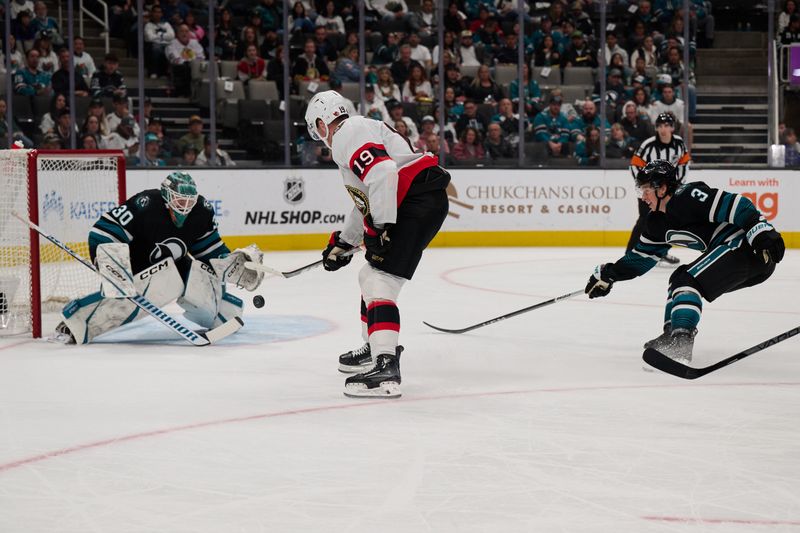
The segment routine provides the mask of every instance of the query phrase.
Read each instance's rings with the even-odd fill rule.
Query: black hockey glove
[[[322,253],[324,269],[328,271],[335,271],[351,262],[353,256],[342,256],[341,254],[355,247],[340,239],[341,231],[336,231],[331,234],[328,245]]]
[[[747,239],[756,254],[763,257],[765,263],[772,261],[778,264],[782,259],[785,252],[785,245],[781,234],[774,229],[770,224],[762,220],[747,232]]]
[[[585,293],[589,296],[590,299],[607,296],[609,294],[615,280],[611,277],[610,272],[611,262],[603,265],[598,265],[589,280],[585,289]]]
[[[372,227],[368,227],[365,229],[363,241],[366,248],[370,254],[382,257],[388,252],[391,247],[391,239],[390,234],[393,226],[391,224],[387,224],[381,229]]]

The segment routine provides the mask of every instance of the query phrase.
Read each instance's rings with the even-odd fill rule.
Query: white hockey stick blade
[[[277,270],[257,262],[248,261],[243,264],[246,269],[251,269],[275,276],[281,277],[285,277],[283,273]]]
[[[213,344],[237,332],[243,327],[244,323],[240,317],[234,317],[234,318],[217,327],[207,331],[202,335],[212,344]]]

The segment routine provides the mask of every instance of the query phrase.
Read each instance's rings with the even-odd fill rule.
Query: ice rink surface
[[[337,355],[360,345],[357,273],[363,258],[334,274],[318,270],[292,279],[267,279],[262,287],[266,308],[247,307],[244,330],[214,347],[187,346],[149,317],[92,346],[70,347],[19,338],[0,340],[0,532],[294,532],[298,531],[473,532],[800,532],[800,338],[796,337],[693,382],[641,370],[641,343],[660,333],[669,270],[657,268],[638,280],[617,284],[609,297],[591,301],[582,296],[462,335],[439,334],[422,325],[422,319],[445,327],[462,327],[582,288],[596,264],[617,259],[619,249],[431,249],[401,296],[403,397],[398,400],[358,400],[342,396],[344,376],[337,371]],[[800,252],[792,250],[767,283],[707,303],[695,345],[695,366],[705,366],[800,324]],[[317,259],[317,252],[267,253],[269,265],[286,271]],[[682,260],[692,260],[692,251],[677,251]]]

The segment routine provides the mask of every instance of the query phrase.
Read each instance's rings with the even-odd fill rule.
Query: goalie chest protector
[[[137,272],[171,255],[182,272],[185,266],[181,264],[188,253],[204,262],[229,251],[218,234],[213,207],[202,195],[198,196],[197,203],[187,217],[182,227],[178,228],[173,221],[159,190],[151,189],[137,194],[118,207],[103,215],[96,223],[90,235],[91,252],[94,260],[96,245],[102,242],[123,242],[129,244],[133,271]]]

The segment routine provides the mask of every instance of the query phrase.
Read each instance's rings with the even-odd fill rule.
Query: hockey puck
[[[261,308],[265,305],[265,301],[264,297],[260,295],[255,295],[257,296],[254,296],[252,301],[254,306],[257,308]]]

